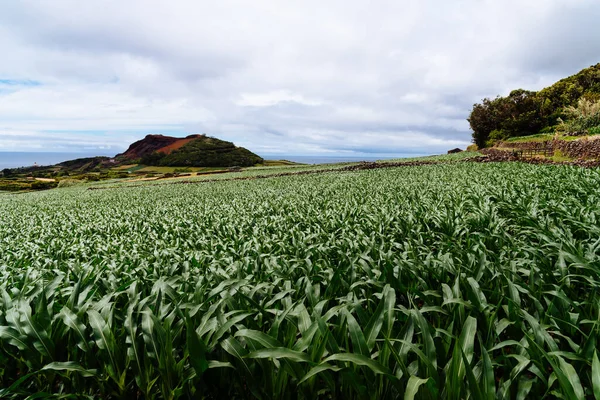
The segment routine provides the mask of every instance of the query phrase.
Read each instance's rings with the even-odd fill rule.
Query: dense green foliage
[[[521,89],[512,91],[507,97],[498,97],[494,99],[484,99],[480,104],[475,104],[468,119],[473,133],[473,141],[480,147],[484,147],[497,140],[503,140],[513,137],[531,135],[548,131],[554,131],[554,127],[558,124],[559,118],[565,120],[570,117],[566,107],[575,106],[582,97],[592,101],[600,100],[600,64],[596,64],[537,92],[523,90]]]
[[[179,149],[173,151],[169,154],[158,152],[153,152],[142,157],[140,161],[141,164],[157,166],[177,166],[200,167],[230,167],[234,166],[245,167],[254,165],[263,162],[263,159],[245,148],[237,147],[232,143],[214,138],[202,136],[186,144]]]
[[[583,98],[578,101],[577,107],[571,106],[565,108],[565,113],[567,116],[567,121],[560,120],[560,123],[557,129],[558,130],[569,136],[576,136],[593,134],[597,134],[600,129],[600,100],[595,102]]]
[[[67,175],[70,173],[84,173],[92,171],[99,171],[100,169],[114,166],[110,162],[108,157],[99,156],[97,157],[82,158],[66,161],[55,165],[47,166],[34,166],[14,168],[6,168],[1,171],[2,175],[6,177],[18,175],[24,175],[38,177],[53,177]]]
[[[600,171],[567,167],[502,164],[457,163],[452,164],[213,183],[111,189],[91,191],[79,187],[19,195],[0,194],[0,385],[2,398],[21,398],[34,393],[62,393],[107,398],[328,398],[483,399],[508,398],[600,398],[600,368],[597,345],[600,323]]]
[[[31,189],[31,182],[23,180],[17,179],[0,179],[0,191],[7,191],[11,192]]]
[[[81,158],[63,162],[55,165],[45,166],[34,166],[15,168],[7,168],[0,171],[0,191],[43,190],[56,187],[62,179],[93,181],[104,179],[124,178],[129,175],[124,171],[110,170],[116,166],[110,158],[99,156],[97,157]],[[55,179],[56,182],[37,180],[33,180],[30,178],[38,178]]]
[[[23,179],[15,178],[10,179],[0,179],[0,191],[5,191],[12,192],[30,190],[44,190],[54,188],[58,186],[58,182],[50,181],[43,181]]]
[[[94,170],[103,166],[110,165],[110,157],[100,156],[95,157],[81,158],[65,161],[56,165],[62,167],[70,171],[75,170],[81,172],[85,172]]]

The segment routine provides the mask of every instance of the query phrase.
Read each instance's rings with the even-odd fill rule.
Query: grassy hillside
[[[473,134],[473,141],[481,148],[489,146],[495,142],[515,137],[533,135],[541,133],[554,133],[561,119],[568,120],[574,116],[569,111],[569,107],[577,107],[580,100],[584,99],[592,103],[600,101],[600,64],[596,64],[537,92],[520,89],[512,91],[507,97],[497,97],[493,99],[483,99],[481,103],[475,104],[468,118]]]
[[[252,166],[263,162],[263,159],[245,148],[237,147],[232,143],[215,138],[204,136],[199,136],[191,140],[186,142],[183,146],[163,152],[161,149],[145,155],[141,157],[140,162],[145,165],[158,166],[203,167],[228,167],[237,166],[241,167]]]
[[[90,191],[87,186],[18,195],[0,195],[0,397],[17,399],[44,392],[80,398],[378,398],[592,398],[599,390],[600,365],[597,346],[600,329],[599,207],[600,170],[512,163],[492,164],[457,162],[451,164],[273,177],[269,179],[164,185],[157,181],[134,187],[97,182]],[[296,166],[286,170],[307,170],[316,166]]]

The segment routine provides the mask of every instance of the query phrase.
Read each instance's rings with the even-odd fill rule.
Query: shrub
[[[583,98],[578,101],[577,107],[569,106],[564,109],[564,113],[566,116],[566,121],[559,118],[560,130],[569,136],[577,136],[590,134],[589,130],[596,127],[600,126],[600,101],[591,101],[585,98]]]
[[[99,181],[100,179],[101,178],[97,175],[93,174],[86,174],[85,177],[88,181]]]
[[[30,184],[24,182],[20,182],[11,180],[4,180],[0,181],[0,191],[17,191],[29,189],[31,187]]]
[[[31,188],[35,190],[42,190],[49,189],[57,187],[58,183],[55,181],[39,181],[35,181],[31,183]]]
[[[474,152],[479,150],[479,147],[475,144],[471,144],[473,145],[469,145],[466,150],[468,152]]]
[[[556,130],[557,126],[553,126],[555,125],[551,126],[548,126],[541,129],[539,133],[542,134],[554,134]]]
[[[496,143],[498,141],[491,139],[489,139],[485,141],[484,146],[484,147],[488,148],[486,147],[493,147]]]
[[[596,126],[588,129],[588,133],[591,135],[595,135],[600,134],[600,126]]]
[[[490,133],[489,138],[491,140],[495,142],[497,141],[501,141],[509,137],[509,135],[504,131],[500,129],[501,130],[494,130]]]

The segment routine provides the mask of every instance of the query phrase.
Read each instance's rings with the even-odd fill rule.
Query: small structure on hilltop
[[[459,148],[454,148],[456,149],[452,149],[447,152],[447,154],[451,154],[463,152],[461,151],[464,151]]]

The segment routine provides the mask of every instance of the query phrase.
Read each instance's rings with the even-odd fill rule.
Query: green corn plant
[[[333,168],[328,172],[312,173],[321,167],[297,167],[304,175],[283,175],[290,169],[250,170],[239,173],[243,179],[197,177],[186,184],[164,184],[160,182],[94,184],[102,190],[88,190],[88,185],[17,195],[0,193],[0,397],[12,399],[32,397],[180,399],[184,398],[297,399],[462,399],[533,398],[600,399],[600,308],[600,170],[512,163],[453,162],[444,164],[354,171]]]

